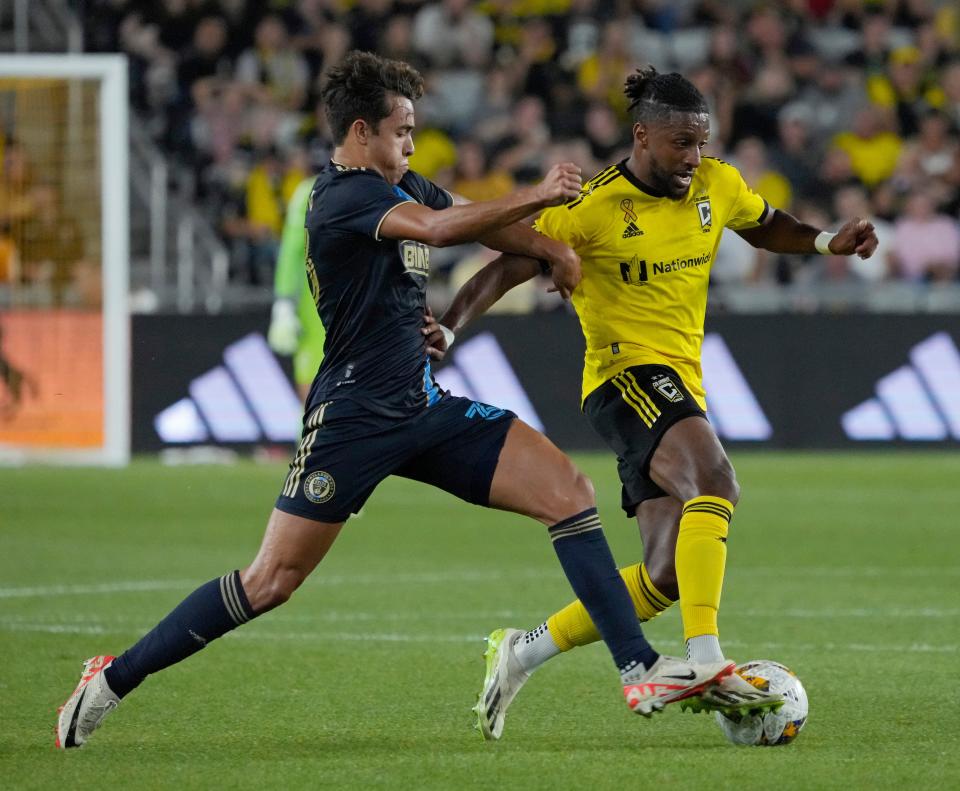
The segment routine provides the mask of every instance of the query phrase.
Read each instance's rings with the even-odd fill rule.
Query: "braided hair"
[[[687,113],[708,113],[707,102],[697,88],[687,79],[677,72],[661,74],[650,64],[644,68],[639,68],[626,78],[624,92],[630,101],[629,110],[633,113],[634,121],[644,123],[665,120],[674,112]]]

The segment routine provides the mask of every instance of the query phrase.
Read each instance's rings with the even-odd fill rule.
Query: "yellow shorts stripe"
[[[657,415],[652,412],[649,407],[638,395],[631,386],[629,382],[625,377],[621,376],[615,383],[621,391],[625,400],[642,416],[649,427],[652,427],[652,423],[656,421]]]
[[[628,385],[620,376],[616,376],[612,381],[616,387],[620,390],[623,400],[635,410],[648,428],[652,428],[653,423],[657,418],[649,412],[649,408],[633,394]]]
[[[653,412],[655,417],[659,417],[661,413],[660,409],[656,405],[646,392],[640,387],[633,374],[628,369],[624,374],[632,384],[632,389],[644,399]]]
[[[632,373],[629,371],[624,371],[621,375],[623,381],[633,396],[637,400],[647,409],[648,413],[654,421],[660,416],[661,412],[659,408],[639,385]]]

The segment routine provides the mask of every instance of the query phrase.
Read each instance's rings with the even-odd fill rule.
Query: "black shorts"
[[[649,476],[650,461],[664,434],[678,420],[691,416],[707,417],[673,368],[661,365],[639,365],[627,369],[592,392],[584,403],[584,411],[593,427],[617,455],[619,476],[622,483],[622,505],[628,517],[634,516],[639,502],[667,495]]]
[[[488,505],[491,482],[507,432],[516,416],[513,412],[446,394],[436,403],[409,419],[388,418],[374,414],[352,401],[334,401],[305,415],[303,435],[276,505],[278,510],[318,521],[333,523],[345,521],[350,514],[358,512],[378,484],[392,474],[431,484],[473,504]]]

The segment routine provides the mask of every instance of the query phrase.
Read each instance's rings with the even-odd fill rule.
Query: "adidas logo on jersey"
[[[633,222],[629,222],[622,235],[622,239],[634,238],[632,237],[642,236],[644,232]]]
[[[960,439],[960,400],[956,397],[960,389],[960,352],[949,333],[939,332],[911,348],[909,355],[909,364],[900,367],[883,377],[876,383],[876,397],[868,399],[843,414],[841,424],[847,437],[856,440],[891,440],[936,441],[950,438]]]

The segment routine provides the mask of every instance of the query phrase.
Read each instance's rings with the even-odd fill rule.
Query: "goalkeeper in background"
[[[324,355],[325,330],[317,312],[306,278],[306,243],[305,220],[309,198],[316,176],[310,176],[297,186],[288,204],[275,273],[274,301],[268,335],[268,343],[272,350],[280,355],[293,357],[294,380],[301,402],[305,400]]]

